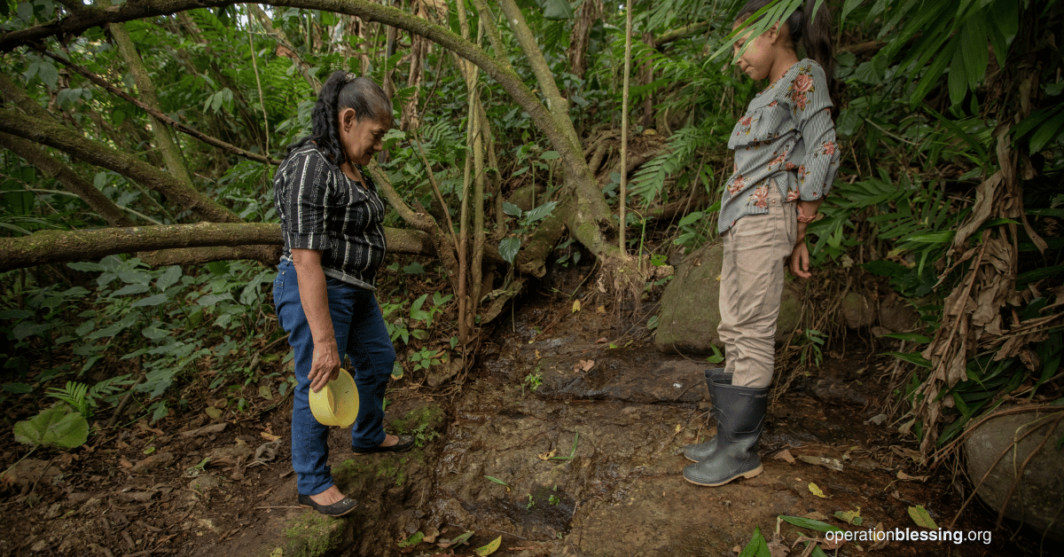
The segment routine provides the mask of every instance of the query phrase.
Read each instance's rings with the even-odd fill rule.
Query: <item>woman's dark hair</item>
[[[325,157],[338,166],[347,160],[340,140],[338,115],[342,109],[353,108],[358,121],[368,116],[382,122],[392,122],[391,101],[382,89],[371,79],[343,71],[334,71],[323,86],[312,112],[312,130],[310,134],[290,146],[289,153],[311,142],[315,143]]]
[[[805,0],[804,6],[794,11],[785,22],[795,51],[799,45],[804,48],[807,56],[817,61],[825,71],[829,86],[832,82],[834,74],[834,61],[831,24],[832,19],[826,0],[821,3],[820,10],[815,15],[812,13],[817,0]],[[772,3],[774,0],[750,0],[739,10],[735,21],[744,21],[759,10]]]

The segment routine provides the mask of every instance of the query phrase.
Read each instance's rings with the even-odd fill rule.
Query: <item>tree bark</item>
[[[147,106],[159,111],[159,104],[154,85],[134,44],[123,23],[111,23],[108,27],[121,55],[132,74],[140,97]],[[169,127],[153,114],[149,112],[151,128],[156,144],[162,155],[170,174],[190,188],[194,187],[191,177],[188,172],[180,150],[170,133]],[[111,0],[95,0],[105,8],[112,7]]]
[[[70,231],[45,231],[17,238],[0,238],[0,272],[35,265],[80,260],[97,260],[108,255],[157,250],[219,246],[241,247],[260,246],[280,246],[283,242],[279,224],[261,223],[198,223],[189,225],[169,225]],[[384,228],[389,253],[410,253],[431,255],[433,251],[428,235],[418,231]],[[276,248],[268,248],[251,253],[277,253]],[[230,250],[222,252],[230,258],[239,252]],[[190,262],[186,259],[172,258],[166,261]],[[255,254],[248,258],[263,260]],[[187,256],[196,252],[185,252]],[[201,255],[211,253],[205,250]]]
[[[14,152],[25,160],[62,184],[66,189],[75,194],[108,222],[111,226],[130,227],[136,225],[125,212],[91,184],[86,181],[71,168],[45,151],[36,144],[21,138],[6,134],[0,132],[0,145]]]
[[[599,258],[619,257],[616,246],[605,238],[600,227],[612,228],[612,214],[586,163],[582,151],[563,129],[572,127],[571,120],[564,126],[556,121],[519,77],[481,49],[445,28],[399,10],[361,0],[277,0],[263,3],[275,6],[326,10],[378,21],[425,37],[473,62],[499,83],[527,113],[560,154],[564,163],[567,187],[577,206],[567,223],[573,236]],[[138,0],[107,9],[88,7],[71,16],[41,25],[0,35],[0,53],[24,44],[56,35],[77,35],[90,28],[109,23],[165,15],[195,8],[230,5],[232,0]]]
[[[18,112],[9,108],[0,108],[0,132],[4,132],[56,148],[89,163],[112,170],[164,195],[171,201],[211,222],[243,222],[240,218],[228,209],[183,182],[143,161],[86,138],[79,133],[53,121],[36,118]]]

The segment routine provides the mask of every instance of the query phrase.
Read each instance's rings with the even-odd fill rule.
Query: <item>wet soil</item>
[[[771,404],[761,448],[764,473],[717,488],[701,488],[682,481],[682,446],[707,439],[715,433],[703,379],[704,359],[659,353],[636,323],[611,328],[612,315],[595,311],[591,302],[574,314],[570,298],[556,294],[530,294],[483,346],[479,363],[450,398],[427,395],[404,379],[389,394],[389,431],[418,435],[420,447],[401,455],[351,456],[346,430],[332,432],[330,462],[341,489],[361,502],[357,510],[345,520],[326,519],[296,506],[295,480],[289,468],[288,428],[290,401],[238,420],[168,419],[163,429],[140,425],[94,436],[88,447],[71,453],[43,453],[21,464],[31,481],[8,481],[0,503],[0,555],[274,555],[467,555],[501,535],[500,555],[543,556],[686,555],[734,556],[758,528],[769,540],[776,531],[793,556],[806,554],[802,537],[819,538],[819,532],[777,521],[780,515],[814,518],[851,531],[917,529],[908,509],[921,505],[941,527],[950,523],[968,494],[967,484],[944,468],[929,473],[916,466],[914,444],[889,423],[879,423],[889,363],[862,345],[847,346],[844,354],[827,353],[819,376],[797,378],[786,393]],[[995,531],[991,514],[974,503],[951,529],[963,532],[990,532],[991,542],[846,542],[836,554],[1015,556],[1039,553],[1039,536],[1013,525]],[[862,526],[847,525],[833,515],[839,511],[859,511]],[[13,445],[3,445],[5,469],[21,455]],[[473,532],[466,545],[454,547],[447,542],[466,532]],[[399,542],[421,532],[423,542],[401,549]]]

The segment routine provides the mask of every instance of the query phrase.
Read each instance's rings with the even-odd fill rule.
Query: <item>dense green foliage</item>
[[[819,221],[812,226],[815,264],[855,281],[857,291],[874,298],[890,287],[922,316],[916,328],[891,334],[902,342],[893,394],[907,404],[909,428],[938,447],[956,437],[970,420],[1012,398],[1060,400],[1061,325],[1059,318],[1064,197],[1058,190],[1064,158],[1063,62],[1050,32],[1064,20],[1064,4],[1054,0],[857,1],[832,1],[838,38],[836,116],[844,167]],[[467,180],[468,89],[454,56],[437,46],[417,51],[417,39],[350,16],[307,10],[239,5],[125,22],[158,94],[159,109],[170,118],[251,152],[282,158],[288,145],[307,131],[317,80],[342,67],[390,84],[396,115],[421,126],[391,130],[382,168],[408,205],[458,221]],[[86,419],[100,403],[113,405],[132,390],[143,415],[155,420],[191,403],[181,386],[198,381],[210,392],[233,388],[236,407],[246,404],[239,389],[283,368],[259,352],[280,338],[270,303],[271,270],[245,261],[151,268],[135,257],[109,257],[101,261],[0,274],[0,313],[5,340],[2,397],[63,388]],[[632,113],[638,149],[653,156],[637,170],[628,191],[631,252],[691,250],[715,237],[715,204],[732,166],[725,149],[727,135],[758,87],[727,66],[732,17],[743,1],[668,0],[636,3]],[[587,149],[608,143],[598,176],[607,203],[617,206],[620,169],[610,133],[620,124],[624,13],[597,1],[527,0],[524,12]],[[502,179],[483,199],[492,210],[489,240],[509,264],[554,208],[563,179],[558,152],[498,83],[482,77],[479,86],[497,160],[487,172]],[[2,55],[5,72],[40,107],[87,138],[164,167],[147,112],[89,81],[48,55],[28,46]],[[391,262],[380,301],[409,373],[445,364],[457,342],[452,325],[437,317],[453,309],[453,300],[439,269],[404,260]],[[72,230],[109,224],[48,173],[10,150],[0,151],[0,233],[12,238],[45,229]],[[276,222],[270,185],[271,167],[174,132],[195,188],[248,221]],[[193,213],[132,179],[50,150],[138,224],[196,222]],[[133,92],[135,79],[108,32],[96,27],[79,37],[42,43],[49,54],[68,59],[119,88]],[[990,303],[999,318],[995,327],[971,335],[966,317],[963,377],[950,378],[932,347],[952,343],[960,321],[950,305],[971,296],[974,304]],[[0,2],[0,32],[22,29],[65,15],[67,8],[48,0]],[[460,33],[456,3],[402,1],[403,7]],[[526,84],[536,80],[509,27],[498,20],[503,56]],[[981,269],[979,252],[993,236],[1014,247],[994,276]],[[501,201],[524,186],[542,187],[526,209]],[[655,222],[655,210],[687,199],[686,214]],[[483,23],[470,3],[470,30],[491,53]],[[569,238],[553,260],[566,265],[580,260]],[[420,154],[423,150],[447,207],[439,206]],[[989,214],[978,213],[977,190],[999,201]],[[979,298],[993,280],[1006,281],[1010,293]],[[801,3],[787,0],[774,7],[784,16]],[[806,340],[819,360],[820,332]],[[405,226],[394,211],[386,224]],[[501,271],[493,287],[506,287]]]

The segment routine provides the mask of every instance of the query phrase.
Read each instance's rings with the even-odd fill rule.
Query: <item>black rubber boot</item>
[[[719,418],[717,415],[716,388],[716,384],[731,385],[732,374],[724,372],[724,368],[710,368],[705,370],[705,377],[710,396],[711,408],[711,412],[713,416],[718,418],[718,427],[719,425]],[[699,462],[708,458],[715,449],[717,443],[715,438],[700,444],[691,445],[685,446],[684,456],[694,462]]]
[[[721,486],[739,477],[748,478],[755,477],[763,471],[757,448],[766,416],[769,388],[752,388],[727,385],[717,382],[714,391],[714,405],[718,421],[717,447],[706,460],[684,467],[683,476],[688,482],[704,486]]]

